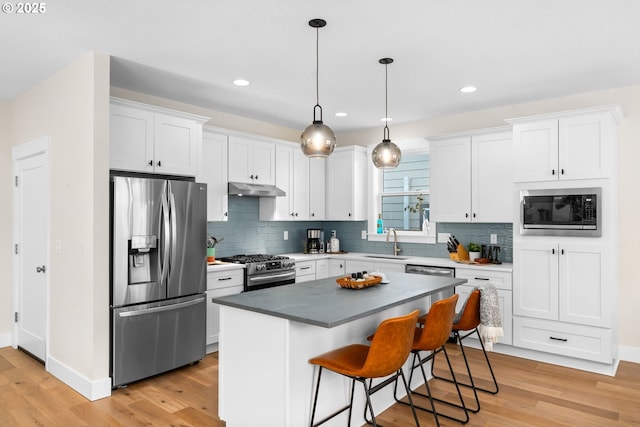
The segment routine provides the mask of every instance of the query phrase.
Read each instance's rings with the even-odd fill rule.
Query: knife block
[[[458,244],[456,253],[450,253],[449,255],[451,260],[458,261],[467,261],[470,259],[469,254],[465,247],[461,244]]]

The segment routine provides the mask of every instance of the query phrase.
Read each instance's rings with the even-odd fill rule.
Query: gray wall
[[[392,254],[392,246],[383,242],[371,242],[361,239],[361,230],[367,230],[367,221],[348,222],[338,221],[288,221],[268,222],[259,220],[259,198],[243,197],[229,197],[229,222],[208,222],[208,233],[219,239],[223,236],[225,240],[216,247],[216,258],[238,254],[265,253],[269,254],[303,252],[303,244],[307,228],[319,228],[325,230],[325,241],[329,238],[331,230],[336,230],[342,251],[388,254]],[[505,262],[512,262],[512,224],[483,224],[449,223],[438,225],[438,232],[453,233],[464,245],[472,241],[482,244],[488,244],[490,234],[497,234],[498,242],[502,249],[501,260]],[[402,256],[448,257],[445,243],[433,245],[401,243]],[[283,237],[284,231],[288,231],[289,239],[285,241]]]

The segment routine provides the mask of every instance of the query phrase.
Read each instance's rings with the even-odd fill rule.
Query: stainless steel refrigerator
[[[111,339],[111,375],[113,387],[125,384],[198,361],[205,355],[206,325],[206,184],[178,180],[117,176],[111,176],[111,183]]]

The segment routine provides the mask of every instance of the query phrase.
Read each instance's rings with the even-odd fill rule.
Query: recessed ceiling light
[[[393,120],[392,118],[388,117],[384,117],[380,119],[380,121],[387,122],[389,122]]]
[[[251,83],[249,81],[242,79],[237,79],[233,81],[233,84],[237,86],[247,86]]]
[[[460,92],[465,93],[471,93],[476,91],[478,89],[474,86],[467,86],[460,88]]]
[[[335,116],[338,117],[343,117],[347,116],[347,113],[345,112],[339,112],[335,113]]]

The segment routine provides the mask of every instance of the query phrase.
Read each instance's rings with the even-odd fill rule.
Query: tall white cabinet
[[[617,324],[616,311],[618,284],[616,257],[618,236],[617,221],[617,176],[615,172],[617,159],[617,124],[622,117],[616,105],[507,120],[513,124],[515,201],[521,190],[602,187],[602,237],[520,236],[520,215],[514,214],[513,293],[513,346],[566,357],[565,363],[571,366],[607,373],[613,373],[617,357]]]
[[[209,118],[112,97],[110,101],[110,169],[116,170],[174,175],[197,176],[201,153],[202,126]]]
[[[431,172],[431,220],[437,222],[494,222],[507,223],[512,221],[513,203],[512,157],[513,137],[510,128],[496,128],[479,131],[465,132],[430,139]]]
[[[326,170],[326,220],[362,221],[367,219],[367,183],[366,179],[367,167],[367,161],[366,148],[361,146],[337,147],[333,154],[327,159]]]
[[[202,156],[197,181],[207,183],[207,221],[228,221],[228,171],[227,167],[228,135],[210,130],[206,129],[203,133],[202,148]]]

